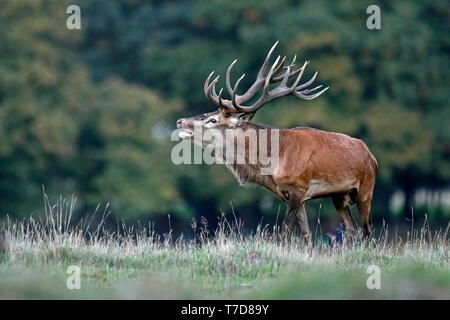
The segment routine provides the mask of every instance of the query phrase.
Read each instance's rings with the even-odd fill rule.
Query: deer
[[[238,94],[239,85],[245,75],[240,76],[233,87],[230,80],[231,71],[237,60],[232,61],[226,72],[226,87],[231,99],[223,98],[223,87],[217,95],[216,86],[219,76],[211,81],[214,71],[210,73],[204,84],[204,92],[209,102],[219,109],[215,111],[180,119],[176,123],[179,133],[179,138],[194,140],[194,127],[201,127],[203,136],[211,130],[233,130],[238,138],[250,131],[259,132],[263,130],[270,132],[277,130],[278,138],[278,161],[271,171],[263,175],[260,170],[261,164],[240,163],[236,161],[226,164],[241,185],[255,184],[264,187],[280,198],[286,205],[286,212],[282,225],[282,233],[291,234],[296,226],[300,228],[300,235],[310,244],[312,239],[304,203],[311,199],[330,197],[339,216],[344,225],[346,237],[353,237],[357,228],[350,211],[349,207],[356,204],[358,210],[365,240],[369,238],[372,231],[371,204],[378,165],[376,159],[362,140],[340,133],[330,132],[308,127],[299,127],[287,129],[279,129],[251,122],[254,115],[261,107],[278,98],[291,95],[303,100],[311,100],[318,97],[329,89],[321,85],[311,88],[318,74],[317,70],[309,81],[299,84],[309,61],[306,61],[300,68],[295,69],[296,54],[290,64],[286,64],[286,57],[278,56],[274,63],[270,64],[271,55],[278,44],[278,40],[269,51],[258,73],[255,81],[242,95]],[[260,90],[261,94],[252,105],[248,103]],[[271,143],[267,143],[269,155],[273,148]],[[236,141],[225,142],[234,146]],[[196,142],[204,147],[204,143]]]

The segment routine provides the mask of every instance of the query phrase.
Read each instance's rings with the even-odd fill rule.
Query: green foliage
[[[118,212],[125,216],[137,216],[159,211],[168,211],[171,204],[176,203],[178,195],[175,186],[176,176],[164,157],[171,150],[166,141],[151,131],[158,124],[163,127],[168,115],[181,107],[181,101],[162,99],[158,94],[139,85],[126,83],[113,75],[100,82],[94,81],[88,67],[81,60],[76,48],[81,40],[80,33],[68,31],[65,27],[65,15],[60,2],[19,1],[2,3],[0,30],[0,167],[1,213],[28,215],[42,196],[41,184],[53,193],[78,193],[89,207],[94,207],[100,202],[111,201]],[[57,19],[49,19],[53,14]]]

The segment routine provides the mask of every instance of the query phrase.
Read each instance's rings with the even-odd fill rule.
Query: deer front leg
[[[284,219],[282,228],[285,235],[289,235],[293,232],[295,225],[297,214],[300,209],[300,201],[295,197],[294,197],[287,195],[286,197],[288,198],[287,203],[286,214]]]
[[[308,222],[305,206],[299,199],[295,197],[291,197],[288,201],[287,205],[287,209],[285,218],[283,222],[283,231],[285,236],[288,237],[292,234],[296,223],[297,222],[300,228],[301,236],[310,247],[311,243],[311,235]]]
[[[300,229],[301,235],[308,245],[311,245],[312,241],[311,237],[311,233],[309,227],[305,205],[306,204],[302,203],[300,209],[297,214],[297,219]]]
[[[294,229],[296,221],[298,223],[302,237],[309,243],[311,242],[311,236],[308,223],[305,207],[299,198],[291,195],[287,202],[287,209],[285,218],[283,222],[283,232],[287,235],[291,235]]]

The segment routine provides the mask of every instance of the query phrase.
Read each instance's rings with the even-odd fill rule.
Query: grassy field
[[[261,227],[251,235],[243,236],[240,231],[242,226],[232,217],[233,223],[224,218],[215,232],[208,232],[205,225],[197,227],[197,240],[174,239],[169,235],[162,237],[149,229],[131,230],[121,235],[105,231],[101,224],[94,227],[87,222],[72,227],[70,221],[72,204],[61,200],[54,205],[46,204],[46,217],[42,222],[31,218],[21,222],[6,221],[1,230],[4,238],[0,264],[0,298],[6,299],[229,299],[450,299],[450,244],[448,238],[448,229],[431,233],[426,226],[411,232],[404,240],[389,234],[386,228],[369,242],[355,241],[351,243],[330,244],[317,237],[312,248],[307,247],[295,237],[281,240],[278,231]],[[81,271],[81,290],[70,290],[66,288],[67,268],[71,265],[78,265]],[[371,265],[377,265],[381,272],[381,289],[368,290],[366,283],[368,276],[367,267]]]

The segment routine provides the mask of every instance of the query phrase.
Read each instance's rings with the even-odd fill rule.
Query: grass
[[[5,221],[0,232],[4,237],[3,253],[0,258],[0,298],[9,299],[253,299],[450,299],[450,246],[448,238],[448,230],[431,232],[426,224],[418,230],[412,229],[405,239],[390,236],[387,228],[383,228],[379,236],[367,242],[357,241],[330,244],[316,239],[313,247],[309,248],[296,237],[283,238],[278,230],[260,227],[251,235],[242,236],[242,224],[234,217],[231,222],[223,216],[219,227],[213,232],[209,231],[204,220],[196,229],[196,240],[187,240],[180,238],[174,239],[169,235],[161,236],[149,228],[129,229],[120,233],[108,231],[103,225],[106,211],[101,222],[93,227],[92,221],[85,220],[74,226],[71,222],[71,214],[76,200],[68,202],[61,198],[53,205],[45,195],[45,217],[42,221],[29,218],[20,222]],[[66,288],[67,268],[71,265],[81,266],[81,290],[70,290]],[[381,271],[381,289],[369,290],[366,285],[367,278],[371,275],[366,272],[369,265],[378,265]]]

